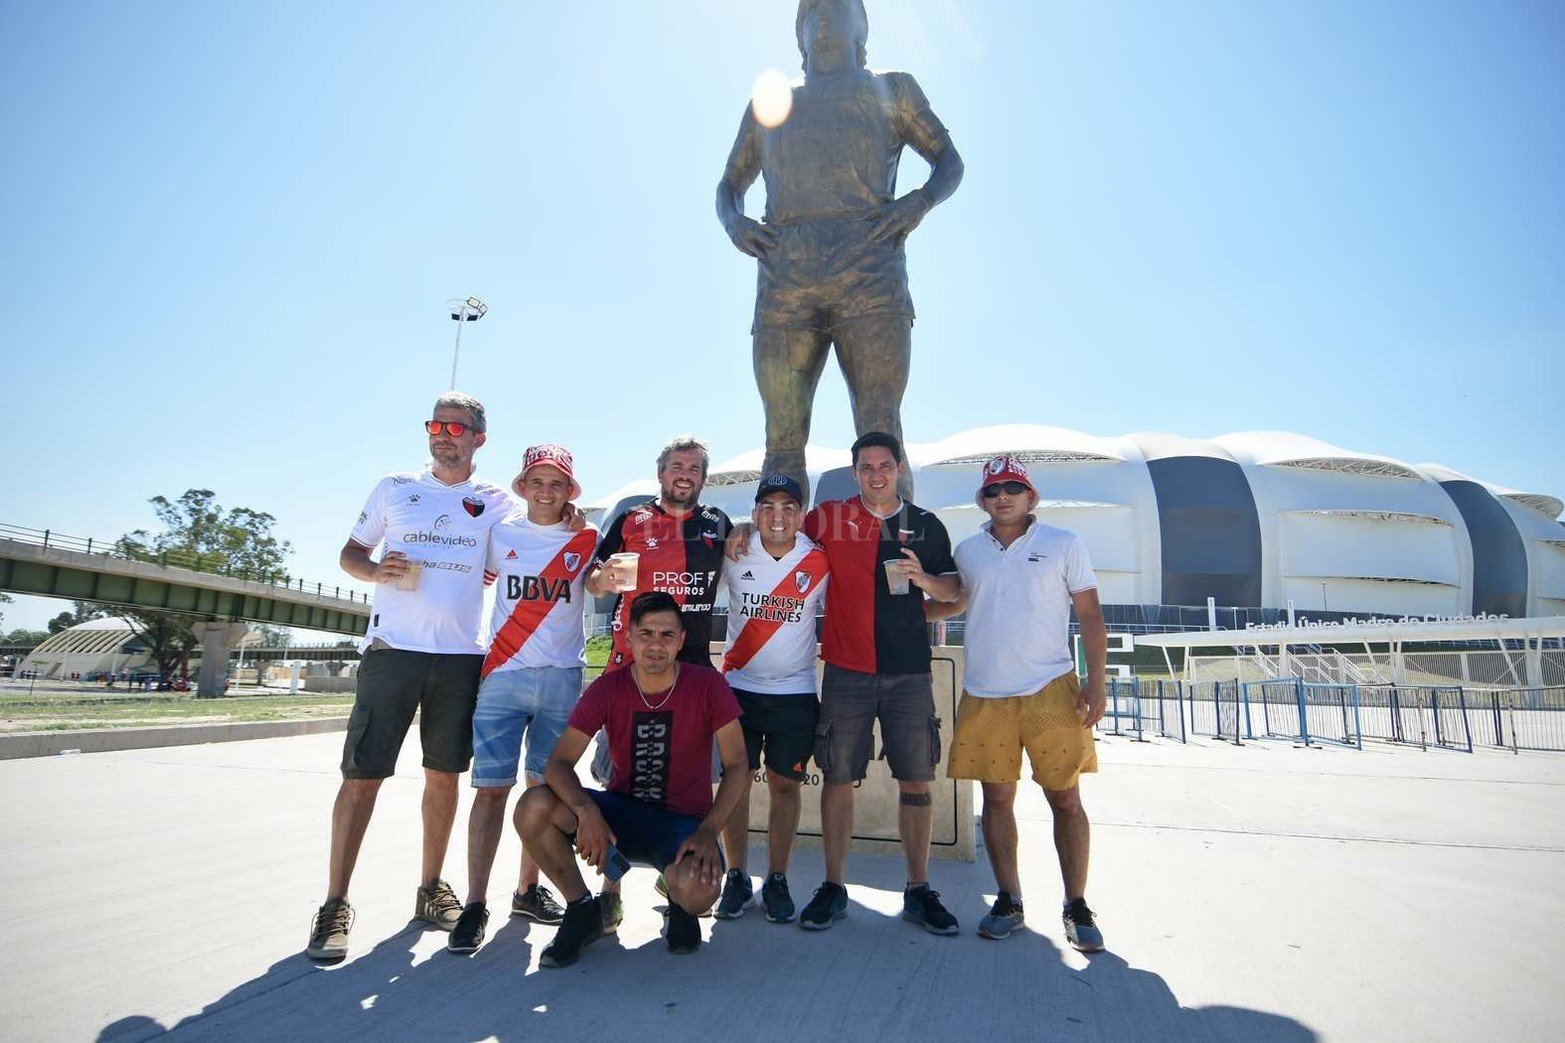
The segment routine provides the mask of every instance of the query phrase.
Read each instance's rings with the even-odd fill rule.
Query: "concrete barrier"
[[[0,760],[53,756],[63,753],[89,753],[249,740],[346,730],[348,717],[340,717],[282,721],[217,723],[141,728],[32,732],[0,736]]]
[[[933,858],[975,861],[974,783],[947,779],[946,768],[953,733],[963,667],[963,648],[943,646],[933,649],[932,673],[936,713],[941,721],[942,752],[933,787],[934,811],[931,852]],[[874,759],[855,795],[853,852],[896,855],[901,853],[898,831],[899,791],[885,760]],[[818,766],[812,762],[802,793],[802,813],[795,846],[818,849],[821,837],[820,816],[821,779]],[[751,835],[764,843],[769,803],[763,766],[750,790]],[[877,722],[874,733],[874,750],[878,757],[882,745]]]

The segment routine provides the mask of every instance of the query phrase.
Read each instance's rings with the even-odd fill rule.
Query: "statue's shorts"
[[[759,262],[758,291],[752,335],[768,329],[809,329],[831,334],[842,321],[880,314],[903,315],[911,325],[915,313],[908,288],[904,244],[899,240],[871,241],[868,234],[871,225],[863,213],[812,218],[773,226],[780,232],[776,243]]]

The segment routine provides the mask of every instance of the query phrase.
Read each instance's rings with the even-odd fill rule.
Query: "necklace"
[[[663,698],[658,704],[654,705],[648,700],[646,694],[642,689],[634,668],[631,669],[631,676],[641,700],[648,710],[655,711],[661,710],[668,702],[678,682],[680,674],[680,664],[676,663],[675,668],[674,681],[665,693]]]

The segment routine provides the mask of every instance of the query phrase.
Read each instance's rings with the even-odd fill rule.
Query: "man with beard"
[[[420,712],[424,773],[422,871],[413,917],[450,932],[462,908],[450,886],[440,876],[458,802],[458,779],[471,760],[472,719],[484,649],[480,640],[485,562],[491,528],[509,513],[511,502],[505,490],[473,475],[473,455],[486,440],[485,408],[471,396],[451,391],[437,399],[431,418],[424,422],[432,463],[421,472],[394,472],[377,483],[340,554],[341,567],[356,579],[377,585],[344,746],[341,784],[332,812],[327,898],[316,914],[306,954],[315,960],[343,959],[354,914],[347,900],[350,878],[383,780],[394,773],[397,756],[416,712]],[[380,544],[386,549],[378,561],[370,556]]]

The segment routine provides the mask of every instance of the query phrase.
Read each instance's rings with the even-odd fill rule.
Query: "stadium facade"
[[[985,518],[972,499],[984,459],[1006,451],[1025,459],[1040,493],[1039,518],[1083,535],[1098,573],[1101,598],[1111,625],[1162,627],[1206,624],[1208,597],[1224,608],[1223,626],[1278,622],[1289,606],[1313,618],[1382,617],[1565,616],[1565,506],[1555,495],[1511,490],[1434,464],[1410,465],[1383,455],[1348,450],[1289,432],[1242,432],[1205,440],[1152,432],[1105,437],[1041,425],[1004,425],[971,430],[939,441],[907,446],[920,506],[937,511],[956,541],[976,531]],[[763,455],[759,448],[711,468],[704,497],[737,519],[748,517]],[[847,450],[811,447],[807,461],[818,502],[855,493]],[[655,482],[637,482],[592,505],[595,515],[607,517],[656,493]]]

